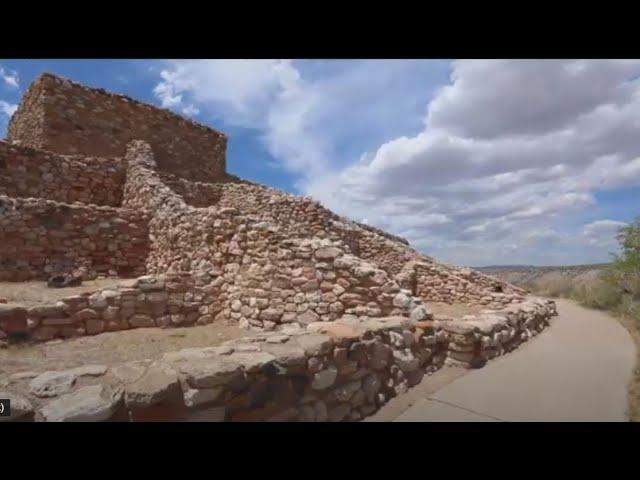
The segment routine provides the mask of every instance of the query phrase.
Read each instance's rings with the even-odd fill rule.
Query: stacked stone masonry
[[[91,157],[123,157],[127,143],[135,139],[145,140],[152,145],[161,169],[194,180],[214,181],[225,175],[225,164],[226,136],[212,129],[181,117],[169,111],[136,101],[126,96],[113,94],[100,89],[94,89],[48,74],[44,74],[31,84],[16,112],[9,123],[7,137],[10,142],[63,154],[80,154]]]
[[[51,276],[63,273],[81,272],[85,278],[94,278],[99,275],[131,277],[144,274],[148,243],[147,221],[143,213],[132,210],[109,207],[90,206],[85,204],[69,204],[34,198],[13,198],[0,194],[0,280],[21,281],[36,279],[45,280]]]
[[[0,141],[0,194],[12,197],[36,197],[66,203],[76,202],[117,207],[121,204],[125,173],[124,163],[119,159],[109,158],[88,158],[81,156],[62,156],[53,153],[15,145]]]
[[[9,143],[0,142],[0,280],[19,281],[41,279],[62,272],[81,272],[86,279],[98,276],[135,277],[112,288],[65,298],[53,304],[28,308],[0,303],[0,343],[16,337],[44,341],[136,328],[166,328],[229,322],[251,331],[249,336],[222,346],[168,353],[160,360],[44,373],[30,382],[25,376],[0,386],[0,395],[13,398],[22,418],[41,420],[110,420],[158,418],[196,418],[228,420],[269,420],[336,421],[361,419],[447,362],[475,367],[514,348],[543,329],[555,313],[555,304],[527,296],[526,292],[497,279],[469,269],[440,264],[414,250],[406,240],[338,216],[310,198],[298,197],[228,175],[224,170],[225,136],[150,106],[44,75],[31,86],[9,127]],[[486,308],[480,314],[459,319],[433,318],[428,302],[458,303]],[[48,384],[64,386],[50,396]],[[173,149],[164,142],[176,141]]]
[[[32,421],[141,421],[161,418],[172,421],[293,421],[316,422],[357,421],[373,413],[393,397],[406,391],[445,364],[480,366],[489,359],[510,351],[542,330],[555,312],[554,303],[535,300],[501,311],[491,311],[464,322],[440,321],[416,321],[403,317],[385,317],[374,319],[359,319],[346,316],[335,322],[315,322],[304,328],[293,327],[234,340],[217,347],[192,348],[166,353],[160,359],[113,365],[88,365],[68,370],[14,375],[0,382],[0,393],[15,405],[13,420]]]

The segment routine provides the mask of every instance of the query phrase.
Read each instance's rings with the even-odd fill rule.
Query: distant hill
[[[596,281],[601,270],[609,264],[602,263],[600,264],[593,264],[558,266],[504,265],[496,266],[474,267],[486,274],[491,275],[538,294],[550,296],[555,296],[570,288],[583,285],[590,286]]]

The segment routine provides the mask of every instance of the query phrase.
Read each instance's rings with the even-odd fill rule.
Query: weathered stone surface
[[[31,393],[41,398],[52,397],[67,393],[72,389],[76,382],[77,376],[70,372],[62,372],[50,371],[42,374],[33,379],[29,384]]]
[[[177,372],[168,366],[159,364],[152,364],[139,379],[127,385],[124,398],[127,406],[135,408],[146,408],[160,403],[169,402],[167,403],[175,402],[182,396]]]
[[[333,393],[336,399],[341,402],[345,402],[349,401],[354,394],[361,388],[362,382],[358,380],[341,385],[333,390]]]
[[[175,368],[184,374],[188,385],[192,388],[201,389],[208,388],[212,388],[226,384],[242,376],[242,370],[240,365],[236,362],[226,360],[226,357],[212,357],[207,359],[193,360],[173,364]]]
[[[60,318],[66,316],[67,310],[66,306],[64,305],[40,305],[29,308],[28,313],[28,317],[38,318],[51,317]]]
[[[105,322],[101,320],[95,319],[91,319],[86,321],[85,326],[86,324],[86,332],[90,335],[94,335],[103,332],[105,328]]]
[[[308,330],[329,335],[332,339],[337,340],[345,339],[350,340],[358,339],[362,335],[363,331],[362,329],[358,329],[351,326],[333,322],[317,322],[308,326]]]
[[[154,327],[155,325],[153,318],[150,316],[141,314],[137,314],[132,316],[128,321],[132,327],[137,328]]]
[[[393,350],[393,355],[394,363],[404,372],[411,372],[419,368],[419,360],[415,358],[409,349],[405,349],[401,350]]]
[[[122,399],[122,392],[118,390],[111,391],[100,385],[80,387],[76,391],[64,395],[46,404],[40,411],[45,421],[54,422],[95,422],[108,420],[115,413]]]
[[[328,422],[339,422],[343,420],[349,414],[351,410],[351,406],[346,403],[342,403],[344,404],[339,404],[331,409],[328,413]]]
[[[25,420],[33,416],[34,409],[30,401],[26,398],[13,392],[5,391],[0,391],[0,399],[10,399],[11,412],[9,416],[0,416],[0,423],[4,422]]]
[[[376,342],[371,346],[369,354],[369,364],[374,370],[378,370],[383,368],[387,366],[389,362],[390,358],[392,354],[392,349],[388,346],[382,343]]]
[[[81,321],[87,321],[93,319],[97,319],[100,315],[93,309],[86,308],[76,312],[74,316],[76,320]]]
[[[36,377],[40,374],[39,373],[30,371],[24,371],[26,372],[21,372],[10,375],[9,378],[10,382],[13,383],[23,380],[27,379],[31,379]]]
[[[287,335],[272,335],[266,338],[266,343],[273,343],[275,344],[284,343],[288,341],[290,337]]]
[[[310,324],[319,320],[319,315],[314,312],[310,310],[308,310],[303,313],[298,315],[297,314],[296,321],[302,324]]]
[[[335,367],[331,366],[329,368],[320,371],[314,374],[311,386],[314,390],[323,390],[333,385],[337,377],[338,371]]]
[[[184,392],[184,402],[186,406],[191,407],[195,407],[207,404],[214,401],[219,398],[223,391],[223,387],[216,387],[208,389],[189,389]]]
[[[151,363],[151,361],[137,361],[125,363],[111,368],[111,374],[122,383],[131,383],[140,379],[144,374]]]
[[[428,319],[432,317],[430,313],[424,305],[419,305],[412,310],[410,316],[411,320],[416,321],[423,321]]]
[[[68,370],[68,372],[79,377],[84,376],[101,376],[107,373],[108,367],[104,365],[93,364],[95,365],[86,365]]]
[[[296,366],[305,365],[307,361],[307,357],[304,350],[292,343],[290,344],[265,344],[262,348],[262,350],[273,355],[275,362],[285,366]]]
[[[10,304],[0,304],[0,329],[9,334],[20,334],[28,331],[27,322],[27,310],[20,306]]]
[[[400,308],[407,309],[409,308],[412,302],[411,297],[404,293],[401,292],[397,294],[396,295],[393,300],[393,305]]]
[[[296,342],[305,352],[309,356],[313,356],[327,354],[331,349],[333,344],[331,339],[329,336],[320,334],[309,334],[307,335],[303,335],[296,337]]]
[[[91,308],[98,309],[102,309],[106,308],[108,304],[107,299],[101,292],[97,292],[88,297],[90,298],[88,300]]]
[[[252,352],[241,352],[235,351],[226,357],[225,356],[227,362],[234,362],[240,366],[242,370],[251,373],[256,373],[262,371],[264,367],[275,360],[275,356],[266,351]],[[262,348],[266,348],[266,346]]]
[[[270,308],[264,310],[260,312],[259,318],[263,320],[274,321],[278,321],[281,317],[283,315],[284,311],[280,309]]]
[[[322,261],[331,260],[335,259],[343,254],[343,252],[337,248],[333,247],[323,247],[315,251],[314,255],[317,259]]]
[[[376,374],[371,374],[364,378],[362,384],[362,389],[365,394],[368,401],[371,402],[374,400],[375,396],[380,389],[382,384],[379,378]]]

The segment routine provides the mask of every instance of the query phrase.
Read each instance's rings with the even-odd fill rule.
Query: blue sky
[[[472,265],[528,263],[544,265],[606,261],[615,249],[615,231],[640,213],[640,62],[619,60],[460,61],[390,60],[0,60],[0,133],[3,137],[9,116],[30,82],[44,70],[174,110],[225,132],[229,136],[228,165],[230,173],[298,194],[311,195],[336,212],[406,236],[417,248],[445,262]]]

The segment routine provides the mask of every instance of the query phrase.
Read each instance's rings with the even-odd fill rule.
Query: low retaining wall
[[[213,314],[221,309],[218,303],[219,285],[212,285],[213,277],[208,274],[173,273],[157,277],[147,276],[123,282],[116,287],[65,298],[51,305],[42,305],[26,308],[13,304],[0,305],[0,339],[12,335],[18,335],[34,341],[45,341],[57,338],[67,338],[88,335],[94,335],[107,331],[125,330],[130,328],[184,326],[213,322]]]
[[[233,340],[221,346],[204,348],[192,348],[164,354],[161,359],[135,362],[113,366],[90,365],[60,372],[13,376],[0,394],[17,406],[12,420],[63,421],[106,421],[182,420],[191,421],[355,421],[372,414],[392,397],[402,393],[447,362],[475,366],[483,364],[487,359],[513,349],[544,328],[555,313],[555,305],[552,301],[531,300],[516,307],[462,321],[414,321],[401,317],[370,319],[345,318],[335,322],[316,322],[304,328],[292,328]]]
[[[80,269],[84,269],[88,278],[100,275],[129,277],[144,274],[148,247],[147,221],[144,214],[132,210],[64,203],[32,198],[11,198],[0,194],[0,280],[21,281],[46,278],[53,274]]]

